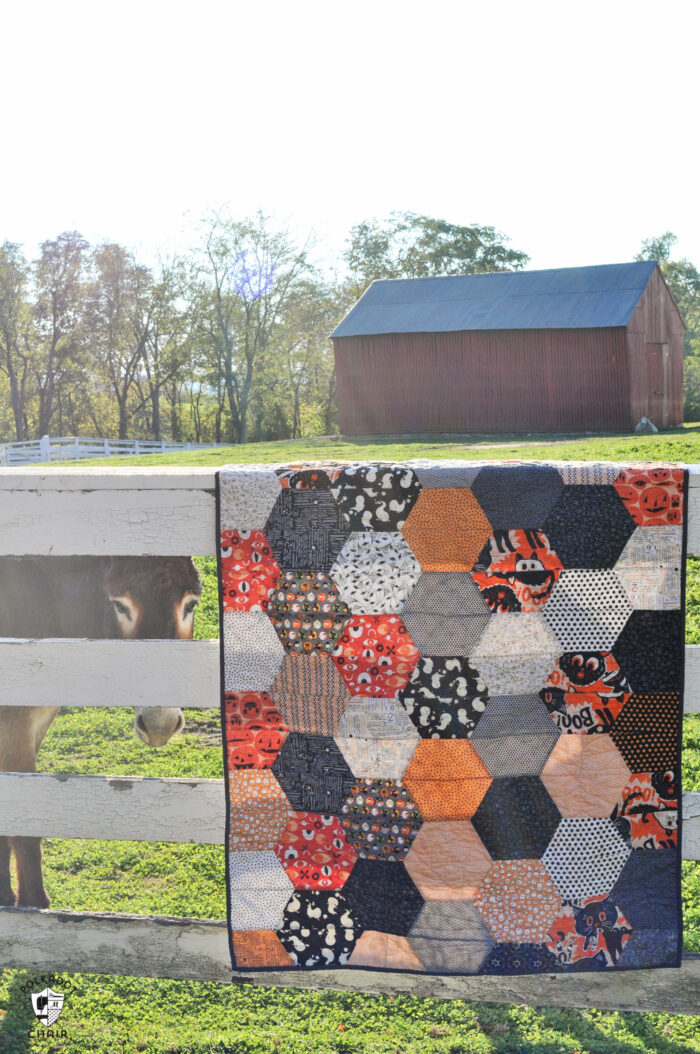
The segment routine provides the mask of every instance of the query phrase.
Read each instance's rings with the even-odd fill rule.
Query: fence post
[[[104,452],[105,455],[109,455],[110,451],[109,450],[109,442],[107,438],[105,438],[103,442]]]
[[[135,444],[134,451],[135,449],[135,454],[138,455],[140,454],[140,444],[138,440],[135,440]]]
[[[43,435],[40,440],[40,461],[50,461],[50,441],[48,435]]]

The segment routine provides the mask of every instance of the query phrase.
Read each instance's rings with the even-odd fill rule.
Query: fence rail
[[[175,451],[206,449],[225,446],[228,444],[218,444],[186,443],[166,441],[135,440],[87,437],[52,437],[45,435],[39,439],[26,441],[0,444],[0,466],[9,467],[56,461],[60,462],[105,457],[128,456]]]
[[[685,955],[681,970],[642,971],[563,976],[478,977],[348,971],[231,973],[225,921],[27,909],[0,908],[0,966],[74,970],[228,982],[232,980],[279,985],[552,1005],[696,1013],[700,1004],[700,956]],[[8,469],[0,473],[0,553],[12,555],[113,553],[119,555],[213,554],[215,549],[214,471],[210,469]],[[218,642],[28,640],[0,639],[0,705],[130,706],[156,704],[165,691],[168,705],[219,707]],[[0,834],[223,844],[225,808],[223,780],[4,773],[0,775]],[[683,799],[683,854],[685,859],[700,860],[700,793],[686,793]],[[700,713],[700,646],[686,647],[686,713]],[[691,473],[689,551],[700,555],[700,471]],[[69,685],[70,698],[57,698],[56,684]]]
[[[223,921],[166,917],[1,908],[0,961],[7,967],[79,972],[89,970],[120,975],[146,976],[229,983],[233,981],[309,989],[327,988],[342,992],[399,993],[422,997],[609,1010],[648,1011],[695,1014],[698,1010],[700,987],[700,955],[685,955],[682,970],[603,971],[588,974],[517,976],[467,976],[373,972],[361,970],[271,971],[260,974],[231,974],[226,927]]]

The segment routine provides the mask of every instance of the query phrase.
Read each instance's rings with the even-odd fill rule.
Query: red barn
[[[341,433],[351,435],[447,433],[630,431],[644,415],[660,428],[682,423],[683,416],[682,370],[684,322],[656,262],[644,261],[623,264],[533,271],[374,281],[332,334],[336,367]]]

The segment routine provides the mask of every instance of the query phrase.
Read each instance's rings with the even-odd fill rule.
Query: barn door
[[[648,416],[657,427],[667,427],[669,422],[668,376],[669,372],[669,347],[667,343],[646,343],[645,348]]]

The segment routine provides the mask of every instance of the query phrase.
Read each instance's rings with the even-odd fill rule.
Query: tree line
[[[361,222],[350,230],[342,255],[344,274],[327,273],[314,264],[311,240],[299,245],[285,229],[275,229],[263,212],[240,220],[222,212],[210,214],[202,224],[200,241],[188,251],[150,268],[130,250],[116,243],[89,244],[78,232],[65,232],[41,244],[36,259],[29,259],[20,245],[6,241],[0,248],[0,441],[31,439],[47,434],[233,443],[337,433],[338,424],[333,356],[328,336],[373,279],[516,270],[528,264],[530,258],[493,227],[458,225],[416,213],[393,213],[386,219]],[[686,345],[689,409],[700,420],[700,274],[687,260],[672,261],[673,234],[645,241],[639,258],[657,258],[688,325]]]

